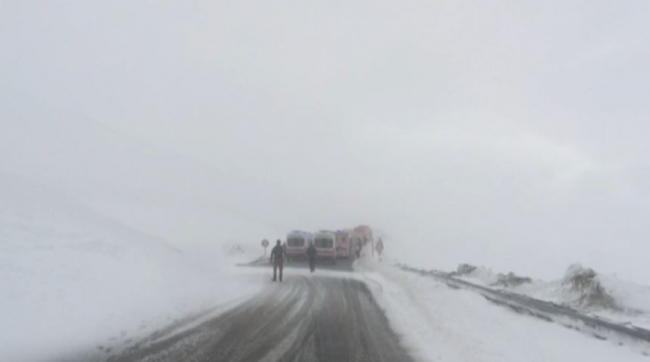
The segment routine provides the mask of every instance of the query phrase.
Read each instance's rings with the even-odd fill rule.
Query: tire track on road
[[[311,362],[373,362],[382,361],[409,362],[413,361],[401,345],[398,337],[392,332],[384,315],[375,302],[367,286],[362,282],[352,279],[313,276],[301,277],[286,278],[284,283],[273,284],[257,297],[197,327],[176,335],[170,339],[144,346],[140,350],[130,351],[111,358],[110,362],[174,362],[178,361],[199,362]]]

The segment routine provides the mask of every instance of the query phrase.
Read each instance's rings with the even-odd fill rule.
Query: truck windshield
[[[314,243],[316,247],[321,248],[332,248],[333,246],[333,241],[332,239],[324,238],[317,238]]]
[[[287,241],[287,246],[290,247],[303,247],[305,244],[305,240],[302,238],[289,238]]]

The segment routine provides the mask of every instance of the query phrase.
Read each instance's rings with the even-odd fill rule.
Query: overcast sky
[[[280,236],[289,229],[336,228],[365,222],[376,227],[391,241],[387,246],[400,257],[447,269],[465,261],[546,277],[559,275],[569,263],[578,262],[637,281],[648,273],[650,198],[650,3],[646,1],[267,1],[0,1],[0,158],[3,174],[28,178],[68,193],[109,216],[181,245],[227,239],[254,240]]]

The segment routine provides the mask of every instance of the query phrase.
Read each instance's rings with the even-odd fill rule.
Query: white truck
[[[287,237],[285,254],[289,260],[298,260],[306,258],[306,251],[309,244],[313,239],[312,233],[301,231],[295,230],[288,233]]]
[[[317,258],[321,260],[325,260],[332,263],[336,263],[337,256],[336,245],[336,233],[332,231],[321,230],[313,234],[314,244],[317,250]]]

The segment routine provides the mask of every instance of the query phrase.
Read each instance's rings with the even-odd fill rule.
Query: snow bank
[[[528,285],[512,289],[512,291],[535,298],[569,306],[585,313],[589,313],[613,321],[632,325],[646,329],[650,328],[650,287],[644,286],[621,280],[614,276],[601,275],[592,269],[576,264],[569,267],[565,275],[562,279],[549,282],[538,281]]]
[[[550,282],[538,281],[530,285],[512,289],[513,291],[539,299],[546,300],[565,305],[587,312],[594,312],[607,311],[636,314],[645,313],[650,314],[650,288],[623,281],[613,276],[604,276],[599,274],[592,269],[577,264],[569,267],[565,275],[562,279]]]
[[[584,313],[589,313],[605,319],[650,329],[650,288],[621,280],[613,276],[604,276],[591,269],[578,264],[570,265],[562,279],[549,282],[523,277],[511,272],[506,274],[497,273],[486,267],[479,267],[469,264],[461,264],[456,270],[448,275],[477,284],[496,289],[506,289],[511,292],[525,295],[538,299],[568,306]]]
[[[2,177],[0,184],[0,315],[0,361],[32,361],[47,360],[92,349],[105,353],[130,344],[138,337],[179,320],[192,313],[254,293],[262,287],[262,277],[252,274],[236,275],[228,260],[222,255],[214,269],[203,268],[180,250],[171,247],[159,239],[139,232],[102,217],[65,197],[44,188],[27,184],[23,181]]]
[[[520,276],[512,272],[506,274],[496,273],[490,269],[483,266],[479,267],[469,264],[460,264],[455,272],[450,273],[450,276],[452,276],[463,279],[467,279],[485,286],[506,287],[506,288],[519,286],[525,284],[531,283],[532,279],[528,277]]]
[[[574,264],[568,268],[567,272],[562,282],[562,286],[569,296],[568,300],[570,304],[585,309],[603,309],[622,310],[613,296],[605,289],[597,276],[596,272],[592,269],[584,267],[578,264]]]
[[[241,264],[250,262],[257,259],[263,255],[263,249],[259,244],[254,242],[232,241],[227,241],[217,244],[197,244],[189,246],[183,248],[184,253],[195,263],[205,269],[221,269],[224,263],[229,264]]]
[[[433,279],[402,271],[393,266],[366,260],[359,261],[356,265],[380,305],[385,311],[392,327],[402,336],[403,344],[421,361],[473,362],[544,361],[589,361],[593,362],[626,361],[646,361],[647,357],[630,348],[620,347],[610,342],[587,337],[579,332],[534,318],[520,315],[487,302],[483,297],[471,291],[453,289]]]

